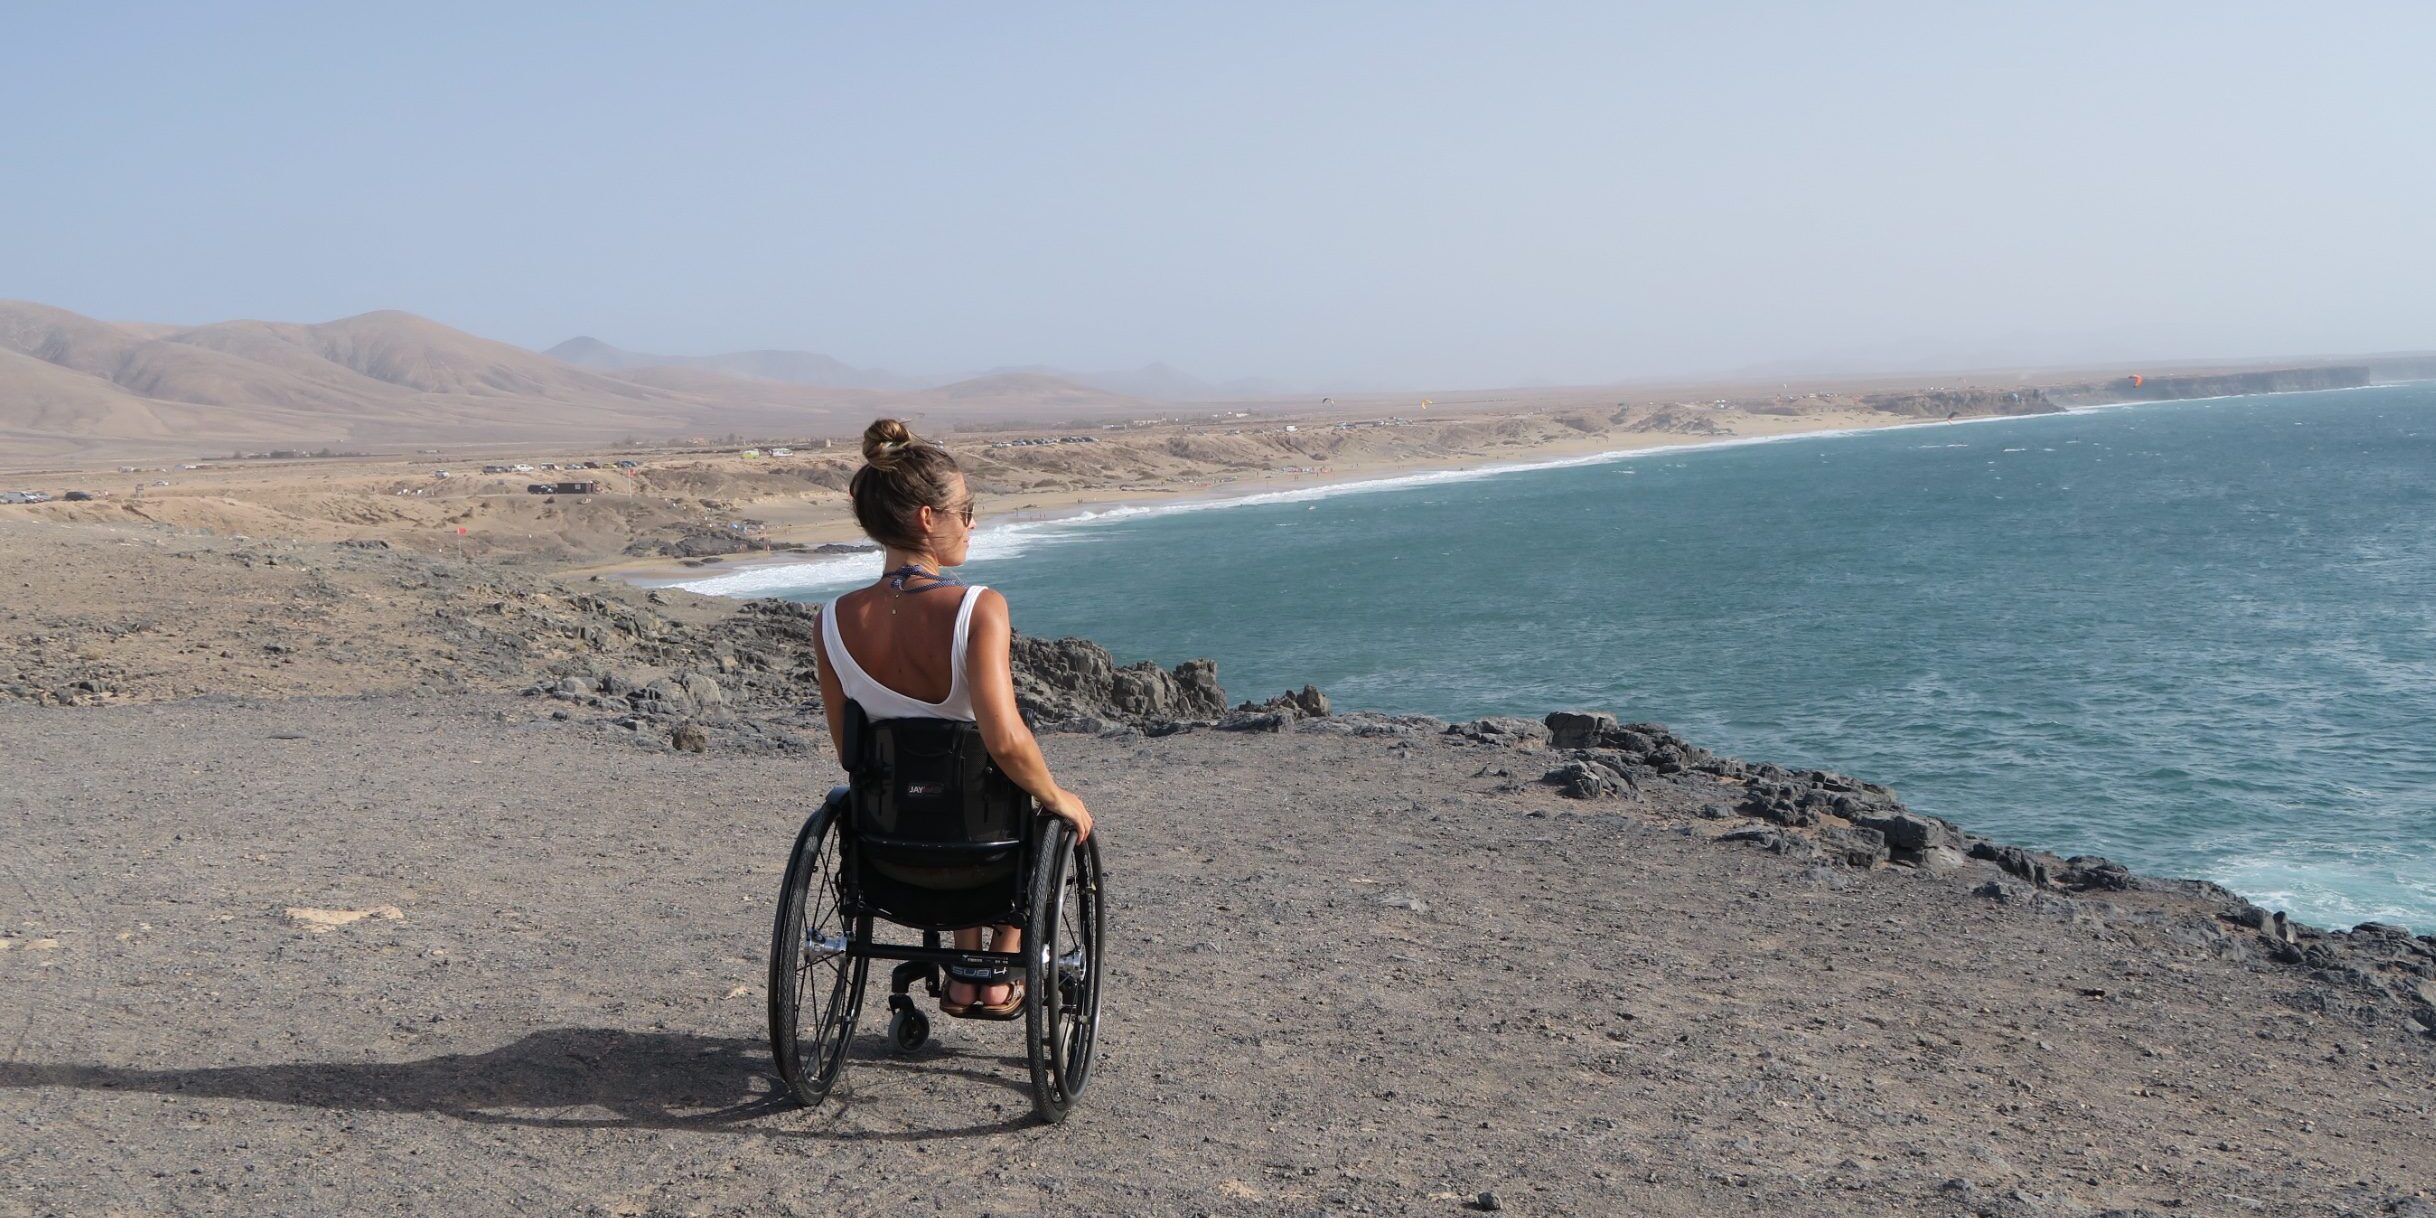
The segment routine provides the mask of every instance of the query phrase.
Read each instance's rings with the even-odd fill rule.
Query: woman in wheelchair
[[[973,497],[955,460],[945,449],[919,440],[897,419],[880,419],[863,436],[865,463],[849,484],[854,513],[861,528],[885,549],[885,572],[876,584],[841,595],[824,606],[817,638],[819,682],[831,737],[849,769],[849,701],[871,720],[934,719],[973,722],[995,766],[1047,811],[1071,824],[1078,839],[1088,838],[1093,822],[1083,800],[1057,785],[1033,736],[1018,712],[1010,659],[1011,626],[1005,598],[984,586],[968,586],[947,572],[966,560],[974,519]],[[1005,972],[950,966],[940,1009],[948,1015],[1006,1019],[1024,1006],[1023,984]],[[1023,949],[1018,927],[992,927],[991,951],[1014,953]],[[983,930],[977,926],[953,932],[958,950],[981,949]]]

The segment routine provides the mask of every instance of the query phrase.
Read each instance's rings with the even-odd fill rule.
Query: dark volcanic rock
[[[1848,817],[1857,825],[1882,833],[1888,848],[1898,851],[1917,852],[1937,847],[1960,847],[1962,839],[1958,829],[1944,821],[1911,813],[1896,806],[1892,810],[1858,809]]]
[[[1749,784],[1738,810],[1744,815],[1791,827],[1810,827],[1820,824],[1820,814],[1831,799],[1795,784],[1760,781]]]
[[[1146,661],[1119,668],[1106,648],[1078,637],[1054,640],[1018,635],[1014,638],[1012,656],[1018,705],[1028,725],[1054,729],[1068,720],[1087,719],[1115,721],[1149,728],[1150,723],[1210,722],[1226,713],[1225,695],[1217,680],[1215,662],[1204,659],[1188,661],[1169,670]]]
[[[1701,767],[1722,773],[1730,765],[1739,769],[1739,763],[1724,763],[1706,750],[1681,739],[1663,725],[1643,722],[1619,724],[1611,713],[1593,711],[1559,711],[1546,716],[1543,723],[1555,747],[1620,753],[1629,766],[1650,768],[1660,774],[1674,774]]]
[[[1829,826],[1819,829],[1817,841],[1823,852],[1850,866],[1868,869],[1888,859],[1887,837],[1873,828]]]
[[[1245,709],[1258,709],[1282,712],[1291,711],[1302,717],[1325,718],[1330,716],[1332,708],[1328,697],[1313,685],[1307,684],[1299,691],[1290,691],[1274,696],[1256,708],[1247,705]]]
[[[1616,775],[1604,768],[1576,760],[1548,771],[1541,781],[1558,786],[1561,794],[1571,798],[1588,800],[1622,795],[1626,788]]]
[[[2079,890],[2128,891],[2133,885],[2133,876],[2126,867],[2099,856],[2074,856],[2065,860],[2064,869],[2053,878],[2059,886]]]
[[[1547,715],[1544,720],[1552,746],[1561,749],[1598,748],[1606,736],[1620,726],[1615,716],[1606,712],[1556,711]]]
[[[1275,696],[1262,703],[1244,702],[1219,720],[1217,726],[1222,730],[1246,730],[1277,731],[1289,724],[1308,718],[1327,718],[1332,710],[1327,696],[1314,686],[1306,684],[1300,692],[1290,691]]]
[[[1228,712],[1217,720],[1213,726],[1222,731],[1281,732],[1293,719],[1291,715],[1282,712],[1253,710],[1239,708]]]
[[[1445,733],[1485,744],[1503,747],[1531,748],[1547,741],[1549,732],[1541,723],[1522,717],[1498,716],[1449,725]]]
[[[1772,853],[1798,858],[1813,857],[1818,851],[1817,844],[1802,835],[1764,826],[1750,826],[1723,834],[1717,840],[1724,842],[1748,843]]]
[[[2004,871],[2039,887],[2046,887],[2050,882],[2052,866],[2058,862],[2053,855],[2035,853],[2016,846],[2002,845],[1982,840],[1972,842],[1968,854],[1970,858],[1992,862]]]

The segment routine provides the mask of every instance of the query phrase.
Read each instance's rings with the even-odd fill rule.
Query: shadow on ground
[[[967,1088],[977,1084],[1010,1090],[1023,1100],[1017,1117],[961,1127],[888,1131],[801,1127],[762,1119],[797,1111],[771,1071],[766,1041],[599,1028],[562,1028],[539,1031],[486,1053],[444,1055],[400,1063],[287,1063],[174,1070],[145,1070],[94,1064],[0,1063],[0,1087],[138,1091],[346,1110],[438,1113],[471,1122],[553,1128],[624,1128],[715,1131],[853,1141],[921,1140],[1000,1133],[1031,1126],[1029,1081],[1003,1072],[1024,1067],[1024,1058],[970,1055],[936,1047],[911,1057],[889,1056],[878,1037],[858,1038],[846,1079],[822,1112],[850,1104],[855,1073],[867,1071],[934,1076],[927,1086]]]

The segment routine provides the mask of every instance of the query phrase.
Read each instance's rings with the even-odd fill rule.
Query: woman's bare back
[[[958,610],[965,593],[961,586],[914,584],[901,594],[885,584],[845,594],[836,603],[838,637],[861,672],[890,690],[920,702],[937,703],[949,698],[953,684],[952,647]]]

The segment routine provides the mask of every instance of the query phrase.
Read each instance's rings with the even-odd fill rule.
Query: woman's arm
[[[815,651],[817,679],[825,718],[834,749],[843,768],[850,768],[852,760],[846,757],[843,735],[846,699],[840,683],[835,676],[825,650],[825,621],[816,621],[813,637]],[[816,620],[825,614],[825,609],[816,609]]]
[[[1081,799],[1057,785],[1031,731],[1021,718],[1012,682],[1010,617],[1004,597],[992,589],[979,590],[970,625],[966,663],[967,687],[978,727],[991,757],[1011,779],[1041,802],[1044,809],[1074,824],[1079,837],[1088,838],[1093,820]]]

